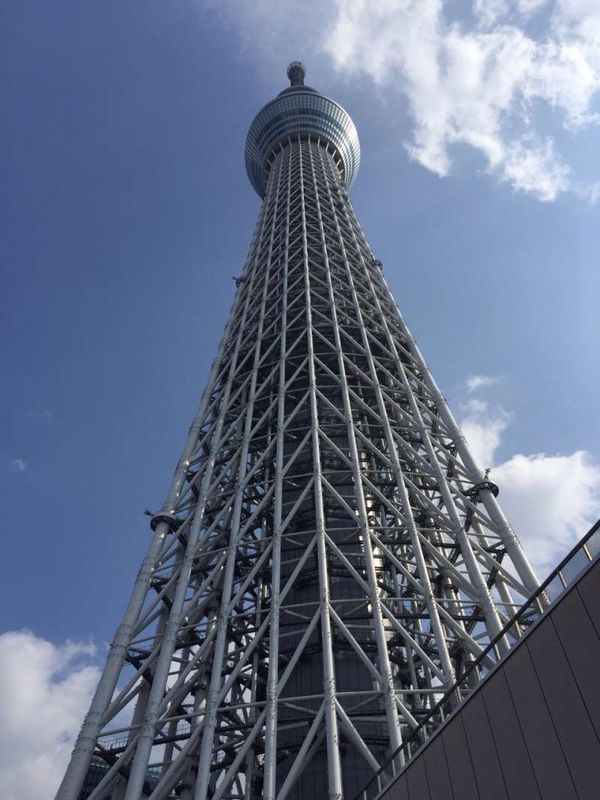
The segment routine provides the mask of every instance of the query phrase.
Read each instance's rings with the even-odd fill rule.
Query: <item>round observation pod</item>
[[[300,62],[292,62],[286,71],[291,85],[261,109],[251,124],[246,138],[245,153],[245,165],[250,182],[261,198],[264,197],[269,171],[278,146],[291,136],[317,137],[327,142],[332,149],[345,187],[349,188],[357,174],[360,162],[360,148],[357,131],[352,120],[345,110],[337,103],[304,84],[305,68]]]

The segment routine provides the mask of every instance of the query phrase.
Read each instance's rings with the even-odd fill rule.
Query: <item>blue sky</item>
[[[308,65],[307,82],[342,103],[357,124],[363,161],[351,198],[402,311],[474,447],[501,486],[501,497],[540,572],[549,569],[598,515],[600,489],[598,405],[600,150],[600,13],[594,0],[523,0],[387,2],[288,3],[94,2],[19,0],[0,9],[0,52],[5,123],[0,150],[3,314],[0,468],[5,532],[0,656],[6,670],[29,647],[47,714],[45,737],[32,752],[37,773],[18,800],[45,798],[68,749],[63,743],[57,768],[46,764],[61,731],[72,736],[97,674],[93,656],[112,635],[147,542],[148,526],[143,511],[160,505],[223,328],[260,206],[242,168],[245,131],[259,107],[285,86],[285,65],[298,57]],[[23,733],[17,715],[0,748],[9,761]],[[23,776],[4,770],[3,797],[14,798]],[[14,684],[15,709],[33,701],[20,682]]]

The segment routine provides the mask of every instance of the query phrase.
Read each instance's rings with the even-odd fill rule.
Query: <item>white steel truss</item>
[[[62,800],[77,800],[86,776],[96,775],[89,799],[282,800],[325,797],[350,800],[486,646],[538,583],[496,500],[497,489],[479,469],[394,302],[348,200],[335,151],[326,139],[304,134],[281,140],[273,154],[261,214],[223,339],[165,503],[152,520],[153,535],[58,797]]]

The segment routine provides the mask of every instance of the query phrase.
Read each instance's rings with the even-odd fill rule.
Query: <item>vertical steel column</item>
[[[243,324],[238,328],[235,350],[228,369],[229,377],[223,395],[200,492],[185,552],[183,557],[176,589],[162,641],[161,650],[155,668],[151,690],[147,700],[146,709],[129,776],[125,800],[138,800],[144,782],[149,756],[154,742],[155,728],[164,689],[174,650],[187,588],[190,577],[211,478],[217,451],[220,445],[220,438],[235,366],[241,342]],[[247,291],[242,318],[247,314],[251,292]],[[257,273],[257,265],[254,261],[250,277],[251,286]],[[223,349],[227,341],[227,334],[223,340]],[[185,463],[181,471],[185,474]],[[262,235],[262,225],[258,229]],[[207,388],[212,387],[212,381]],[[231,319],[235,319],[234,312]]]
[[[466,442],[465,438],[432,374],[415,340],[410,332],[387,284],[382,275],[388,298],[395,310],[397,320],[409,345],[411,353],[419,365],[427,385],[438,407],[440,417],[451,432],[461,458],[471,474],[473,483],[481,482],[484,478],[481,468],[475,461]],[[504,544],[521,580],[527,589],[532,593],[539,587],[539,580],[525,556],[520,543],[502,511],[494,495],[488,490],[483,490],[481,494],[482,500],[492,520],[498,525]],[[360,230],[360,236],[365,238],[353,213],[350,224],[356,238],[356,229]],[[367,270],[363,257],[363,267]]]
[[[455,677],[442,625],[434,597],[428,570],[419,538],[407,489],[404,480],[396,446],[392,432],[376,369],[374,364],[360,304],[357,294],[345,244],[335,210],[330,186],[328,186],[328,193],[340,249],[348,282],[352,295],[355,313],[360,326],[362,342],[368,357],[369,370],[390,457],[392,461],[392,469],[400,497],[402,510],[406,521],[416,561],[416,565],[437,643],[446,681],[447,688],[451,685]],[[344,213],[348,212],[344,203]],[[360,251],[355,240],[356,250]],[[385,322],[384,314],[381,319]]]
[[[355,239],[364,274],[376,303],[386,335],[387,343],[395,358],[397,372],[402,381],[413,415],[419,426],[431,467],[434,472],[441,493],[452,522],[456,538],[459,543],[473,586],[477,592],[481,606],[484,612],[491,638],[498,634],[502,627],[496,608],[476,559],[470,542],[465,532],[445,476],[440,466],[432,445],[428,430],[424,422],[414,394],[410,386],[403,363],[399,355],[376,291],[374,289],[369,269]],[[354,226],[350,224],[355,238]]]
[[[273,237],[281,176],[279,172],[275,197],[275,210],[272,217],[270,246],[266,265],[259,265],[263,274],[263,287],[258,328],[258,336],[255,346],[250,388],[246,408],[240,465],[233,511],[227,561],[225,569],[218,621],[217,635],[213,658],[211,678],[207,696],[205,725],[203,732],[198,765],[198,776],[194,800],[206,800],[209,784],[213,742],[215,733],[218,697],[223,673],[223,661],[226,645],[226,636],[229,619],[229,608],[236,557],[241,516],[244,484],[253,419],[254,401],[257,385],[257,373],[261,349],[261,338],[265,317],[267,288],[272,259]],[[273,175],[270,184],[271,190],[274,182]]]
[[[286,151],[280,150],[279,160],[288,159],[284,254],[283,259],[282,301],[278,378],[275,480],[271,598],[271,615],[269,645],[269,658],[266,695],[265,753],[263,782],[263,800],[274,800],[276,791],[278,701],[277,687],[279,679],[279,633],[280,611],[281,555],[281,536],[283,496],[284,440],[286,369],[288,276],[291,178],[292,159],[289,146]]]
[[[399,321],[409,342],[414,356],[418,361],[426,382],[438,406],[440,415],[445,424],[452,432],[455,443],[463,461],[472,474],[474,483],[483,480],[483,474],[480,467],[476,463],[468,447],[467,443],[430,371],[425,362],[415,341],[409,331],[399,310],[396,306]],[[539,587],[539,580],[524,554],[521,546],[512,528],[506,519],[494,495],[487,489],[482,489],[481,494],[482,500],[493,522],[498,526],[506,551],[513,562],[520,578],[526,588],[532,593]]]
[[[102,716],[110,702],[126,657],[133,627],[139,615],[147,594],[158,555],[171,528],[169,522],[157,522],[148,550],[135,580],[134,586],[122,619],[109,650],[104,668],[87,714],[76,742],[71,759],[56,796],[56,800],[73,800],[80,792],[102,724]],[[197,411],[189,430],[182,455],[179,460],[166,498],[160,513],[169,516],[185,478],[189,457],[193,450],[208,406],[212,384],[221,365],[225,344],[232,322],[233,313],[227,326]]]
[[[331,278],[331,273],[319,194],[312,155],[312,147],[309,146],[311,173],[314,194],[317,208],[324,266],[325,268],[333,327],[334,340],[337,353],[341,392],[346,423],[347,440],[350,451],[355,488],[360,534],[363,544],[369,588],[369,597],[372,607],[374,629],[377,645],[379,666],[391,749],[396,750],[401,744],[400,728],[397,710],[394,681],[389,658],[377,582],[377,577],[369,531],[369,524],[363,488],[361,471],[354,429],[353,412],[349,394],[335,300]]]
[[[308,253],[304,183],[304,169],[300,137],[298,138],[300,169],[300,181],[305,291],[308,363],[310,398],[314,491],[320,597],[324,684],[324,695],[327,749],[329,800],[343,800],[343,789],[339,747],[339,735],[337,722],[335,669],[332,642],[331,620],[329,613],[329,583],[327,561],[325,518],[323,503],[322,477],[320,456],[319,423],[313,340],[310,277]]]

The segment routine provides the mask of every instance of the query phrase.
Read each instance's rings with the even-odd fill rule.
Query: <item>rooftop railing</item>
[[[481,682],[498,664],[576,579],[582,572],[600,553],[600,519],[583,537],[530,597],[450,689],[443,696],[427,716],[412,732],[357,796],[354,800],[375,800],[403,770],[433,734],[467,697],[477,689]]]

